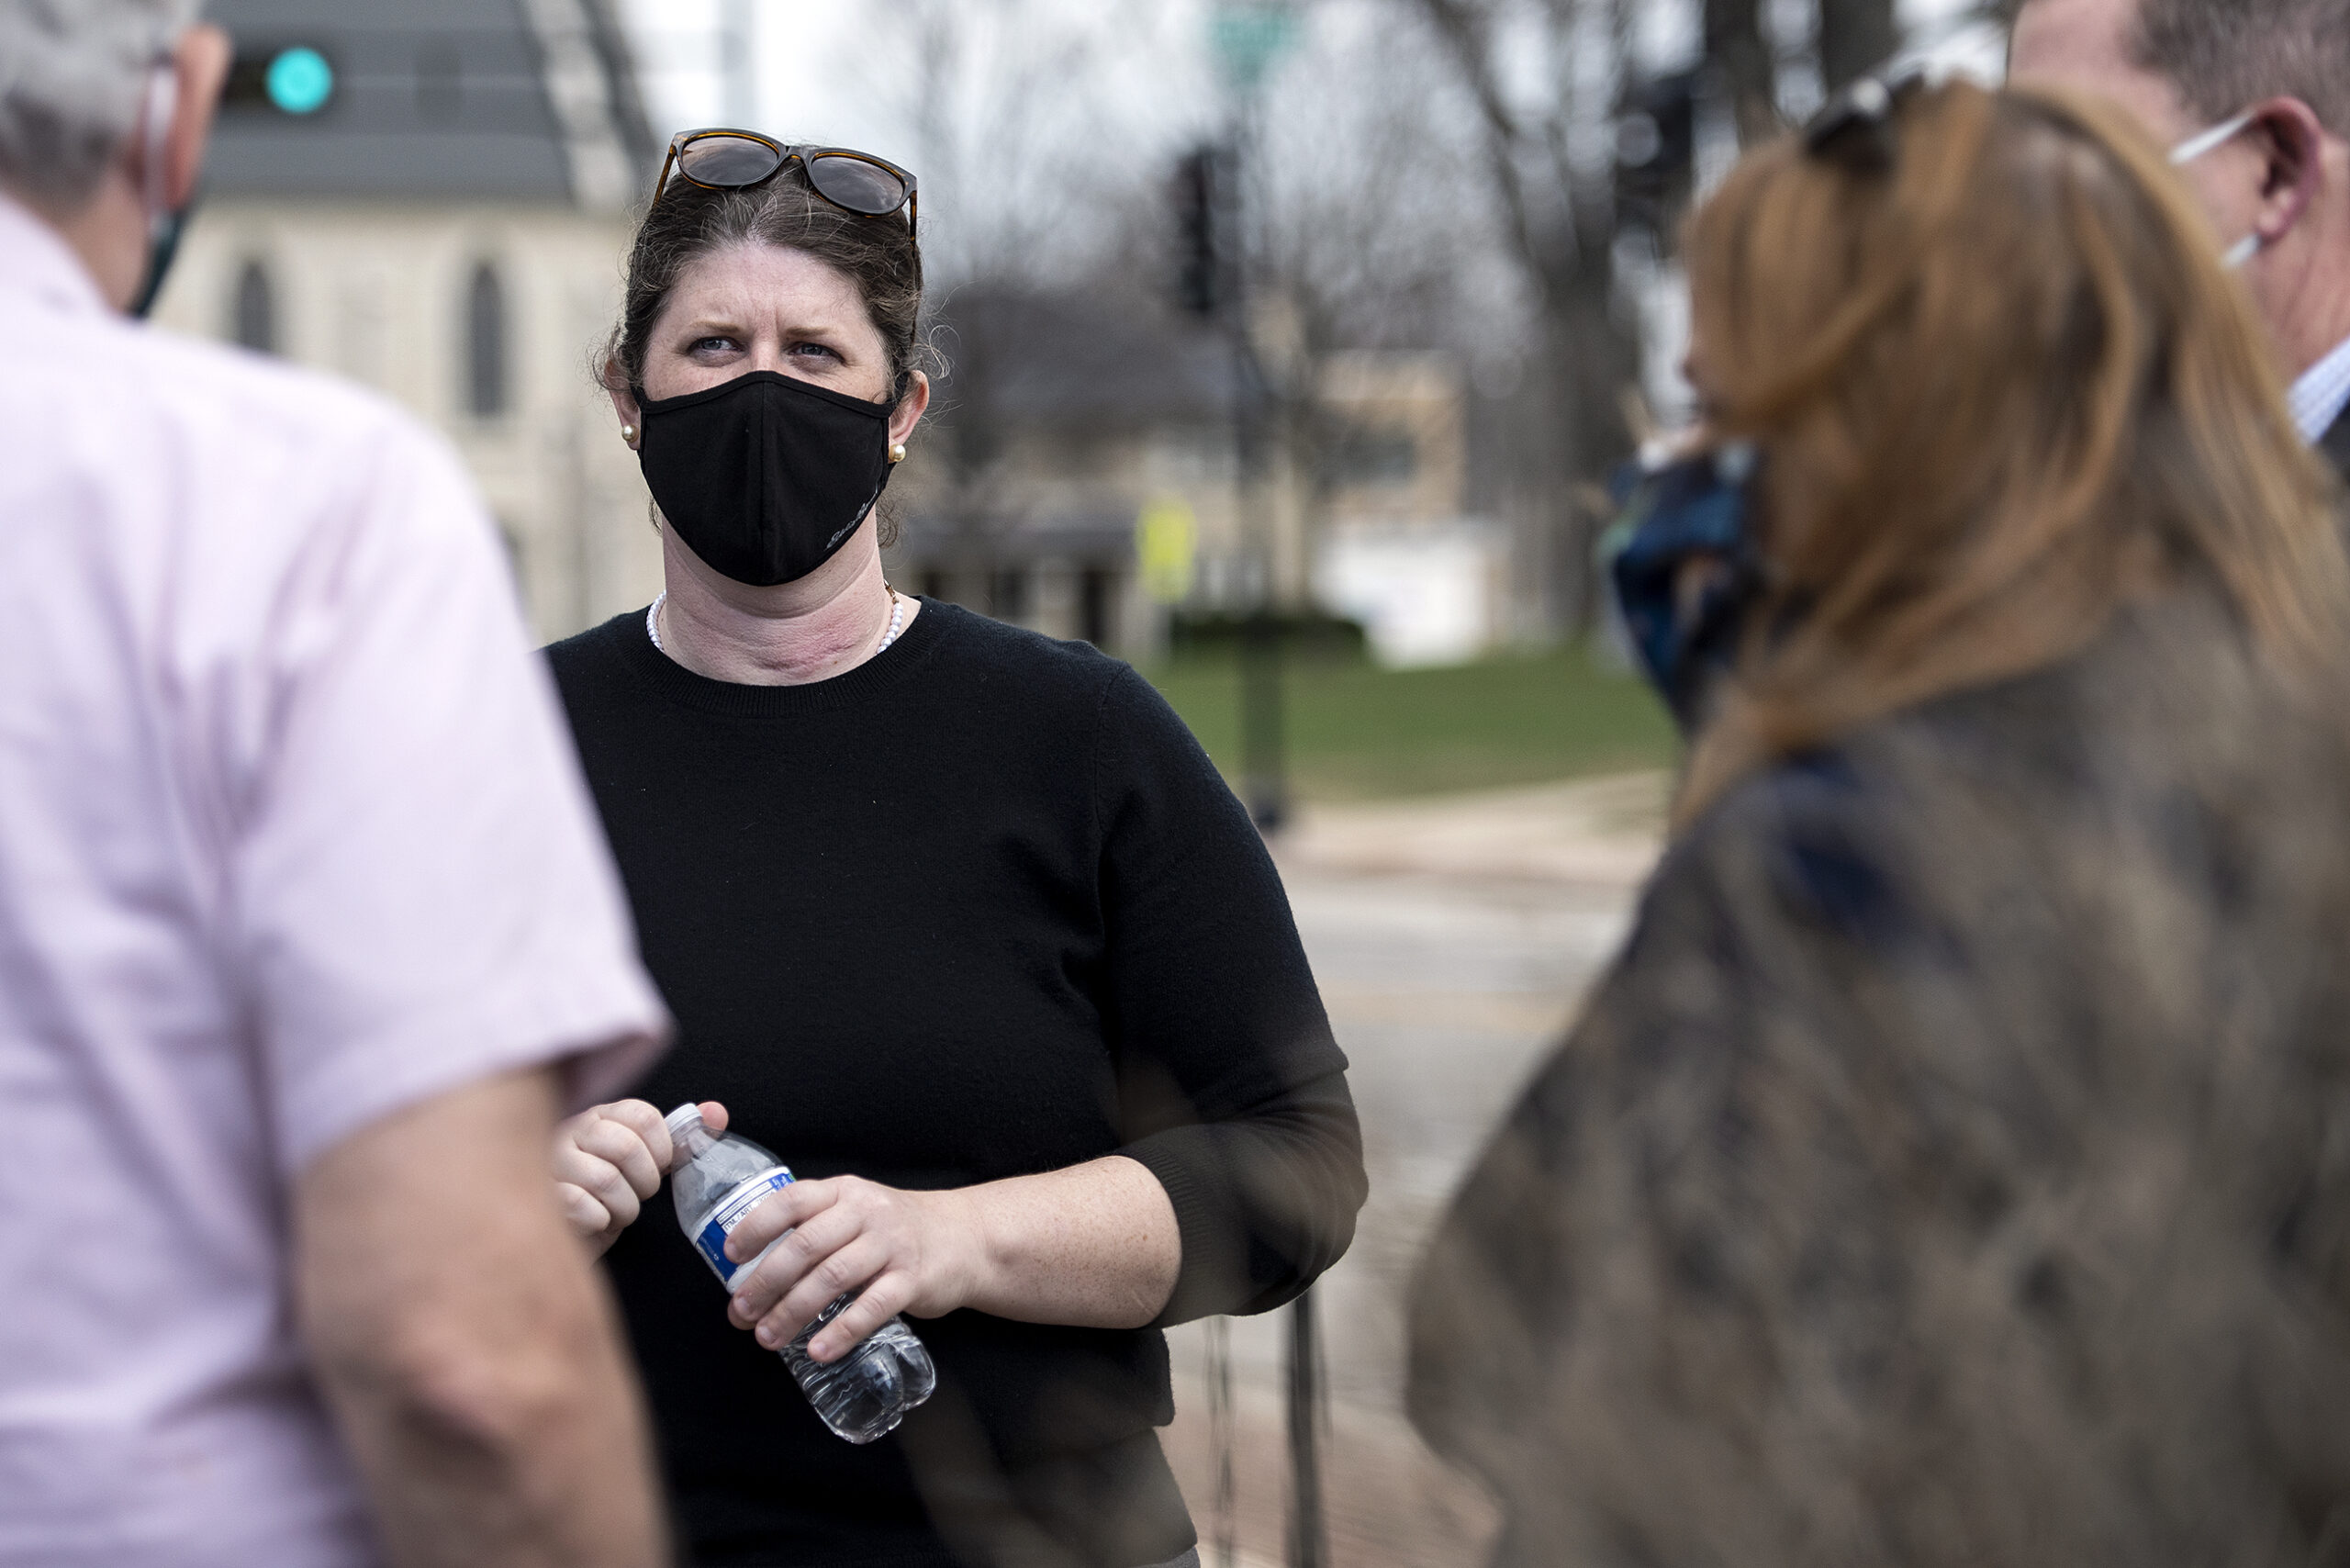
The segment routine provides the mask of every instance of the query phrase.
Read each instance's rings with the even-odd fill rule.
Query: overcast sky
[[[751,0],[755,69],[751,84],[753,129],[891,154],[890,140],[906,135],[896,106],[879,101],[883,62],[901,52],[905,40],[868,36],[890,14],[890,7],[866,0]],[[679,129],[727,123],[727,93],[718,64],[722,0],[621,0],[621,8],[637,39],[648,108],[663,138]],[[1200,117],[1210,107],[1201,100],[1205,41],[1200,0],[1161,0],[1136,7],[1147,15],[1148,26],[1122,31],[1124,58],[1103,65],[1119,75],[1166,66],[1144,90],[1162,97],[1158,105],[1133,105],[1177,119]],[[1098,0],[1026,0],[1026,11],[1080,21],[1102,9]],[[991,9],[983,0],[972,0],[975,13]]]
[[[753,82],[755,128],[850,145],[874,144],[903,131],[891,110],[876,110],[872,66],[877,42],[862,37],[889,9],[869,0],[751,0],[757,66]],[[722,122],[726,95],[718,67],[718,27],[723,0],[622,0],[622,9],[637,37],[650,110],[659,131]],[[1147,106],[1175,118],[1204,117],[1204,13],[1212,0],[1162,0],[1145,7],[1155,24],[1133,32],[1124,66],[1155,70],[1138,87],[1167,101]],[[1984,73],[1997,73],[1996,32],[1980,27],[1952,32],[1949,18],[1969,7],[1969,0],[1898,0],[1905,24],[1937,46],[1931,52]],[[1642,50],[1655,59],[1695,48],[1695,5],[1687,0],[1662,0],[1645,8]],[[1031,10],[1079,17],[1100,9],[1099,0],[1030,0]]]
[[[972,24],[965,103],[947,118],[964,152],[938,167],[912,123],[913,51],[900,0],[747,0],[752,21],[749,127],[783,137],[864,149],[908,164],[923,179],[923,226],[945,261],[971,229],[964,200],[1035,205],[1015,176],[1145,189],[1184,143],[1211,132],[1223,117],[1210,56],[1208,17],[1220,0],[950,0],[957,23]],[[720,62],[720,26],[727,0],[620,0],[636,39],[648,111],[662,140],[680,129],[735,122]],[[1973,0],[1897,0],[1908,34],[1937,56],[1994,76],[2001,64],[1996,28],[1953,29],[1949,20]],[[1389,0],[1304,0],[1320,64],[1377,53],[1393,24]],[[1696,50],[1699,0],[1643,0],[1638,50],[1651,69],[1674,68]],[[1036,80],[1038,60],[1080,35],[1090,40],[1080,62],[1046,73],[1035,113],[1007,112],[1004,83]],[[1764,0],[1791,34],[1807,29],[1813,0]],[[1318,84],[1298,81],[1286,100],[1278,72],[1269,86],[1278,102],[1312,106]],[[1025,17],[1018,32],[989,31],[989,17]]]
[[[752,10],[760,68],[754,76],[755,112],[752,127],[849,143],[855,127],[856,95],[842,91],[835,66],[854,44],[850,29],[862,7],[854,0],[755,0]],[[623,0],[622,8],[637,37],[641,76],[656,132],[665,136],[683,128],[725,123],[725,95],[718,67],[720,0]]]

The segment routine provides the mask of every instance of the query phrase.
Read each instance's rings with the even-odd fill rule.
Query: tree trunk
[[[1583,634],[1595,623],[1598,588],[1591,559],[1602,517],[1591,501],[1614,466],[1630,453],[1632,443],[1624,415],[1623,393],[1638,382],[1640,344],[1617,309],[1609,192],[1595,183],[1569,192],[1574,218],[1572,237],[1561,235],[1533,259],[1541,285],[1541,344],[1534,364],[1539,371],[1544,428],[1533,455],[1544,476],[1544,532],[1551,543],[1553,600],[1572,634]]]
[[[1768,139],[1782,129],[1776,105],[1773,55],[1762,33],[1760,0],[1705,0],[1703,35],[1705,58],[1731,109],[1740,147],[1748,147]]]
[[[1586,498],[1630,446],[1620,393],[1638,377],[1639,342],[1615,309],[1613,168],[1578,175],[1562,155],[1574,122],[1574,95],[1567,85],[1541,116],[1523,116],[1504,90],[1495,55],[1495,9],[1466,0],[1416,0],[1476,99],[1484,123],[1485,158],[1509,239],[1538,296],[1537,339],[1526,362],[1526,396],[1516,401],[1504,446],[1519,478],[1526,511],[1535,518],[1550,608],[1576,637],[1591,629],[1597,588],[1590,559],[1598,515]],[[1762,112],[1769,114],[1770,60],[1756,26],[1756,0],[1729,0],[1741,6],[1755,47],[1742,69],[1751,76],[1759,61]],[[1538,189],[1528,149],[1552,149],[1544,162],[1562,179]],[[1572,32],[1573,0],[1557,0],[1550,11],[1562,42]]]
[[[1593,626],[1599,601],[1592,554],[1605,516],[1594,502],[1610,471],[1630,453],[1633,444],[1624,416],[1624,392],[1638,383],[1639,345],[1615,308],[1612,270],[1604,261],[1579,266],[1547,296],[1543,315],[1550,409],[1557,443],[1546,510],[1557,553],[1557,601],[1571,630],[1579,634]]]
[[[1900,45],[1891,0],[1819,0],[1818,50],[1824,88],[1832,92],[1888,60]]]

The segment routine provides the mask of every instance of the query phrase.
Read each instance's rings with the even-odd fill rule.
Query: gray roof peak
[[[213,0],[205,9],[236,39],[238,62],[207,167],[207,191],[220,196],[300,196],[370,200],[496,200],[564,204],[597,211],[622,211],[650,180],[655,149],[640,98],[628,43],[608,0]],[[333,71],[333,91],[314,113],[288,113],[270,99],[269,67],[285,50],[317,50]]]

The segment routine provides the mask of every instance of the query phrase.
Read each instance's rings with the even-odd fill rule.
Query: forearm
[[[930,1318],[968,1307],[1013,1320],[1091,1327],[1142,1327],[1160,1316],[1183,1269],[1181,1230],[1168,1193],[1149,1170],[1122,1154],[1051,1172],[947,1190],[909,1191],[846,1176],[786,1186],[752,1211],[730,1235],[726,1250],[736,1260],[763,1260],[737,1282],[728,1316],[770,1349],[784,1347],[835,1297],[854,1292],[857,1300],[808,1342],[817,1361],[834,1360],[899,1311]]]
[[[302,1179],[297,1200],[297,1301],[319,1379],[364,1475],[387,1552],[397,1564],[642,1565],[665,1561],[643,1420],[607,1295],[552,1202],[541,1165],[552,1092],[542,1075],[524,1075],[458,1092],[365,1131],[327,1155]]]
[[[1293,1298],[1346,1252],[1366,1191],[1359,1126],[1342,1075],[1333,1072],[1228,1120],[1165,1129],[1129,1143],[1125,1154],[1152,1171],[1169,1195],[1179,1220],[1182,1265],[1175,1291],[1157,1320],[1163,1326],[1216,1314],[1246,1314],[1269,1310]]]
[[[1157,1317],[1173,1291],[1182,1262],[1175,1210],[1157,1178],[1137,1161],[1114,1155],[1062,1170],[1009,1179],[959,1190],[951,1195],[966,1206],[972,1255],[964,1305],[999,1316],[1030,1322],[1125,1328],[1144,1327]]]
[[[438,1372],[416,1362],[364,1367],[349,1357],[325,1379],[327,1394],[360,1468],[390,1561],[402,1565],[637,1565],[665,1562],[645,1486],[646,1457],[633,1437],[639,1417],[619,1366],[588,1337],[549,1324],[540,1350],[565,1344],[583,1353],[569,1367],[456,1364]],[[555,1355],[525,1353],[523,1361],[552,1362]]]

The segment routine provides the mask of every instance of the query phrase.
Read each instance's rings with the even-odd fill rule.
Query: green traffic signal
[[[306,46],[297,46],[281,50],[269,63],[266,78],[266,90],[269,100],[277,108],[290,116],[308,116],[325,106],[334,91],[334,73],[331,65],[318,50]]]

